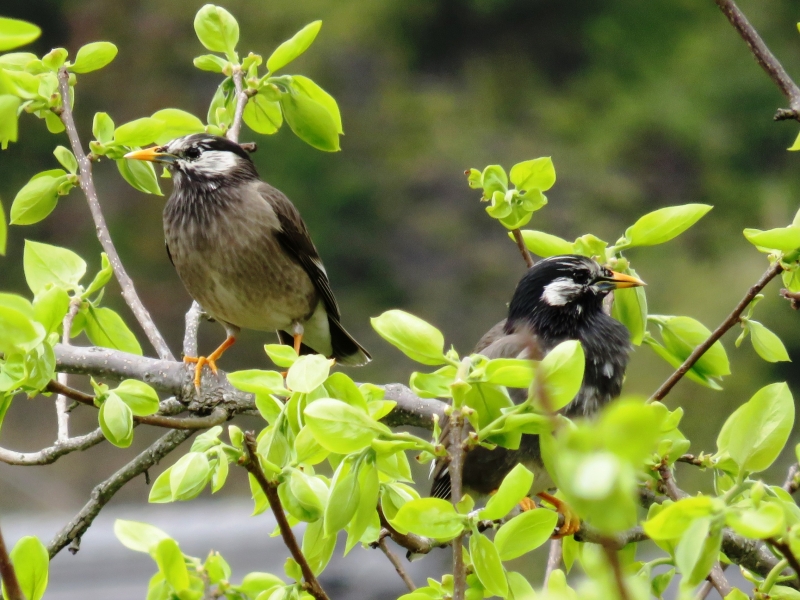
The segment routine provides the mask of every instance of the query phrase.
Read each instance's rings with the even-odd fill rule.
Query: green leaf
[[[506,516],[530,492],[534,477],[533,473],[521,464],[517,464],[506,476],[495,494],[491,496],[486,505],[479,513],[480,519],[496,520]]]
[[[239,591],[247,595],[248,598],[256,598],[259,594],[285,585],[283,581],[278,577],[269,573],[255,572],[251,572],[244,576],[241,584],[235,588]]]
[[[297,354],[292,346],[279,344],[266,344],[264,348],[271,361],[278,367],[287,368],[291,367],[298,358]]]
[[[682,499],[667,506],[643,524],[644,532],[654,540],[673,540],[681,537],[694,520],[710,516],[719,509],[720,501],[707,496],[698,496]]]
[[[129,379],[123,381],[114,391],[124,403],[128,405],[134,415],[139,416],[146,416],[154,414],[159,411],[159,400],[158,395],[152,387],[143,382],[137,380]]]
[[[59,145],[54,149],[54,155],[61,165],[68,171],[73,174],[77,173],[78,167],[77,161],[74,155],[70,150],[63,146]]]
[[[400,310],[388,310],[378,317],[372,318],[371,323],[373,327],[380,336],[399,349],[411,359],[426,365],[438,365],[445,364],[447,360],[444,355],[444,339],[442,333],[436,328],[415,316]]]
[[[248,473],[248,478],[251,492],[251,496],[254,502],[254,510],[251,516],[255,516],[264,512],[269,505],[265,493],[256,479],[252,474]]]
[[[43,176],[41,177],[35,176],[16,194],[10,212],[10,224],[27,225],[36,223],[47,217],[55,208],[58,198],[58,188],[67,179],[63,177]]]
[[[267,135],[274,134],[281,126],[283,120],[280,103],[268,100],[266,96],[261,93],[257,93],[249,99],[245,107],[243,115],[244,121],[254,132]]]
[[[290,390],[303,393],[310,393],[323,384],[328,377],[330,370],[330,360],[321,355],[306,355],[299,357],[289,369],[286,380],[286,385]]]
[[[41,61],[43,66],[52,71],[57,71],[65,62],[68,56],[68,51],[63,48],[55,48],[42,57]]]
[[[359,505],[360,497],[357,474],[351,470],[340,478],[335,478],[325,510],[324,517],[325,535],[332,535],[347,526],[353,517]]]
[[[119,171],[123,178],[134,188],[142,192],[159,196],[164,195],[161,191],[155,169],[152,163],[147,161],[120,159],[115,161]]]
[[[453,365],[447,365],[432,373],[427,373],[413,372],[410,378],[410,388],[419,396],[425,398],[448,398],[452,395],[450,385],[454,382],[457,370]]]
[[[749,242],[758,247],[777,250],[784,252],[790,252],[800,247],[800,227],[793,225],[786,227],[773,229],[764,231],[755,229],[744,229],[744,235]]]
[[[583,349],[579,341],[575,340],[569,340],[559,344],[541,360],[538,374],[541,378],[541,397],[537,399],[537,404],[547,411],[557,411],[572,401],[577,394],[582,384],[585,365],[585,357]]]
[[[219,73],[222,73],[229,63],[225,60],[215,55],[209,54],[199,56],[193,59],[194,66],[201,70]]]
[[[170,538],[167,538],[160,541],[155,548],[154,557],[160,571],[171,587],[177,592],[184,590],[189,588],[189,573],[184,558],[176,541]]]
[[[533,253],[543,258],[558,255],[573,253],[573,243],[554,235],[534,230],[522,230],[521,233],[526,247]],[[514,240],[513,232],[509,232],[508,235],[510,239]]]
[[[517,189],[528,191],[534,189],[545,191],[549,190],[554,184],[556,180],[556,175],[551,157],[543,157],[519,163],[513,166],[509,174],[510,179]]]
[[[647,302],[644,287],[639,287],[615,289],[614,294],[614,301],[612,307],[612,316],[624,324],[629,330],[631,337],[631,342],[636,345],[641,345],[646,332],[647,320]],[[624,273],[638,278],[638,274],[632,269],[623,269]]]
[[[118,314],[109,308],[95,308],[90,306],[86,316],[86,334],[94,345],[118,350],[142,356],[142,350],[136,338]]]
[[[162,129],[158,136],[154,139],[154,143],[162,145],[176,138],[190,134],[204,131],[205,127],[201,120],[190,113],[179,109],[169,108],[160,110],[153,114],[151,118],[162,122]],[[142,162],[140,161],[131,161],[134,162]]]
[[[699,204],[687,204],[678,206],[666,207],[647,214],[642,217],[632,226],[625,231],[626,247],[657,245],[668,241],[676,237],[688,229],[714,207],[709,205]]]
[[[481,175],[481,184],[484,190],[484,198],[489,199],[496,192],[502,192],[504,195],[508,187],[508,178],[504,169],[498,165],[488,165],[483,171]]]
[[[131,409],[113,392],[108,394],[107,398],[100,407],[99,416],[99,424],[107,440],[118,447],[125,448],[131,445],[133,437],[133,417]]]
[[[341,400],[349,404],[366,412],[369,411],[368,405],[360,389],[350,377],[341,372],[337,372],[332,374],[325,380],[324,384],[328,394],[332,398]],[[373,405],[378,400],[373,400],[369,405]]]
[[[27,352],[39,344],[46,334],[42,326],[33,322],[33,312],[29,307],[26,311],[19,306],[9,306],[9,300],[16,297],[4,294],[0,301],[0,352],[7,354],[20,350]]]
[[[307,475],[297,469],[293,469],[287,480],[280,484],[279,491],[281,502],[287,510],[296,518],[303,521],[310,522],[318,520],[323,514],[328,495],[328,490],[322,482],[315,477]]]
[[[139,147],[148,145],[152,143],[161,135],[164,128],[164,121],[151,117],[143,117],[124,124],[116,128],[114,135],[114,140],[117,144],[130,147]]]
[[[330,455],[329,451],[325,449],[316,441],[310,428],[304,427],[297,435],[294,443],[294,447],[297,463],[302,463],[310,465],[318,464],[324,460]]]
[[[6,219],[2,203],[0,200],[0,256],[4,256],[6,252],[7,238],[7,226]]]
[[[334,453],[345,454],[359,451],[368,446],[379,433],[391,431],[383,425],[374,421],[362,411],[342,401],[330,399],[319,399],[308,405],[304,412],[306,423],[322,447]]]
[[[305,26],[291,38],[281,44],[271,55],[267,60],[266,66],[269,71],[273,73],[284,67],[305,52],[315,39],[322,25],[322,21],[318,20]]]
[[[225,53],[230,57],[235,56],[235,48],[239,38],[239,27],[235,18],[224,8],[206,3],[198,12],[194,21],[195,32],[199,40],[208,50]]]
[[[769,362],[791,361],[784,345],[778,336],[759,322],[751,320],[746,321],[750,331],[752,345],[761,358]]]
[[[87,298],[102,289],[111,279],[114,272],[106,253],[101,253],[101,268],[82,295],[83,298]]]
[[[96,42],[85,45],[79,49],[74,62],[68,69],[75,73],[86,73],[101,69],[110,63],[116,56],[118,51],[116,46],[109,42]]]
[[[8,142],[16,142],[18,138],[18,111],[21,101],[17,96],[9,94],[0,94],[0,146],[4,151],[8,146]]]
[[[500,527],[495,537],[495,544],[502,560],[510,560],[523,555],[542,545],[552,536],[558,521],[558,514],[550,510],[540,508],[524,512],[516,516]]]
[[[749,508],[742,509],[730,508],[726,514],[726,524],[739,534],[752,539],[765,539],[779,535],[785,528],[785,520],[783,508],[773,503],[762,502],[757,509]]]
[[[504,597],[508,596],[508,585],[499,553],[494,544],[484,534],[474,532],[469,541],[470,554],[475,572],[484,588],[490,595]]]
[[[332,96],[312,80],[304,76],[298,75],[294,75],[292,79],[293,88],[304,94],[325,108],[333,120],[339,134],[343,134],[343,130],[341,117],[337,102]]]
[[[95,114],[93,121],[92,131],[96,140],[104,144],[111,142],[114,137],[115,126],[113,121],[107,113],[101,112]]]
[[[189,452],[180,459],[171,467],[170,484],[172,495],[175,500],[189,500],[199,495],[207,483],[210,475],[210,466],[206,454],[199,452]]]
[[[166,503],[174,501],[170,485],[171,468],[168,468],[156,478],[151,487],[148,499],[148,503]]]
[[[444,500],[436,498],[421,498],[406,503],[401,506],[391,524],[403,532],[411,531],[420,535],[442,540],[447,540],[456,537],[463,529],[463,518],[456,511],[452,504]]]
[[[506,573],[509,589],[509,594],[508,598],[511,600],[536,600],[536,595],[531,585],[525,577],[520,573],[511,571],[507,571]]]
[[[55,134],[61,133],[65,130],[65,126],[61,120],[56,114],[51,111],[46,111],[44,115],[46,126],[49,132]]]
[[[293,88],[290,92],[281,96],[280,103],[286,122],[298,137],[313,147],[323,151],[331,152],[340,151],[340,144],[337,124],[327,108],[323,105]]]
[[[310,568],[315,575],[319,575],[327,565],[331,558],[336,544],[336,537],[325,534],[323,530],[323,522],[319,520],[306,526],[302,542],[302,551]]]
[[[374,455],[370,453],[362,463],[358,471],[359,491],[359,501],[357,509],[348,529],[348,535],[345,550],[346,554],[358,543],[371,523],[372,518],[376,513],[376,508],[378,503],[380,487],[378,470],[375,463]]]
[[[232,570],[226,560],[217,552],[211,551],[204,564],[203,567],[208,575],[210,583],[217,584],[223,581],[229,581],[232,574]]]
[[[682,317],[671,316],[653,318],[661,330],[662,338],[667,349],[682,361],[686,359],[697,346],[704,342],[712,333],[698,321],[689,317]],[[700,375],[709,378],[722,377],[730,374],[730,367],[726,352],[721,343],[717,341],[711,346],[695,364],[692,369]]]
[[[792,395],[786,383],[776,383],[763,387],[747,402],[738,408],[726,421],[718,437],[717,444],[720,453],[727,452],[730,456],[743,471],[752,473],[764,471],[773,463],[785,445],[792,430],[795,410]]]
[[[4,52],[11,49],[28,44],[38,38],[41,34],[41,30],[38,26],[22,20],[0,17],[0,52]]]
[[[69,309],[70,297],[64,289],[57,287],[53,287],[41,293],[34,299],[34,317],[45,329],[47,333],[57,331],[62,322],[64,317]]]
[[[37,242],[26,240],[23,258],[23,268],[28,286],[34,294],[38,294],[49,285],[66,289],[71,289],[76,287],[86,271],[86,262],[75,253],[67,249]]]
[[[149,553],[159,542],[170,537],[165,532],[158,528],[145,523],[127,520],[117,519],[114,524],[114,532],[119,541],[125,546],[130,549],[139,552]]]
[[[490,360],[485,366],[485,381],[492,384],[511,387],[526,389],[530,387],[533,381],[535,371],[533,363],[529,360],[504,358]]]
[[[21,590],[27,600],[40,600],[44,594],[48,584],[49,555],[47,549],[37,537],[27,536],[20,539],[15,545],[10,555]],[[0,27],[2,27],[2,21],[7,19],[0,19]]]

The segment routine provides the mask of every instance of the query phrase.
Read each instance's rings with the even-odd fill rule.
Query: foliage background
[[[764,260],[740,234],[743,227],[771,228],[786,225],[798,208],[798,155],[786,152],[797,133],[796,122],[772,123],[771,118],[783,100],[712,2],[641,3],[634,0],[556,2],[552,0],[274,0],[267,2],[238,0],[222,3],[240,19],[242,47],[266,52],[312,19],[325,21],[313,50],[301,58],[303,70],[337,98],[346,128],[341,153],[325,154],[311,149],[284,128],[271,138],[247,133],[241,139],[260,143],[254,158],[262,176],[288,194],[301,210],[327,266],[348,327],[374,354],[372,366],[352,375],[375,381],[405,381],[412,365],[373,333],[367,318],[398,306],[434,323],[464,353],[501,317],[524,267],[513,244],[489,221],[462,173],[467,168],[552,155],[560,178],[530,225],[570,239],[589,231],[612,243],[637,216],[661,206],[694,202],[710,203],[716,208],[697,226],[667,246],[634,251],[635,267],[647,283],[651,313],[692,315],[713,329],[764,270]],[[202,50],[193,33],[192,17],[203,1],[3,0],[2,15],[35,21],[44,31],[32,51],[42,53],[61,45],[73,52],[86,42],[105,38],[119,46],[119,56],[108,69],[81,78],[76,116],[83,135],[89,132],[94,111],[107,110],[118,124],[172,105],[203,116],[219,76],[194,69],[190,60]],[[142,195],[123,182],[112,163],[98,164],[95,175],[113,237],[140,294],[173,348],[179,348],[184,314],[190,302],[164,252],[160,215],[164,199]],[[666,402],[686,409],[682,427],[697,451],[710,449],[724,417],[765,383],[787,379],[796,397],[800,391],[800,315],[790,312],[772,283],[755,316],[781,336],[795,363],[765,364],[748,345],[733,350],[734,332],[725,338],[734,374],[719,393],[682,381]],[[97,448],[33,470],[0,465],[0,510],[78,510],[95,481],[125,462],[160,432],[141,429],[128,451]],[[0,261],[3,288],[26,292],[21,266],[22,236],[70,248],[99,262],[99,249],[83,199],[76,193],[58,204],[57,214],[35,227],[10,229],[9,255]],[[0,156],[0,194],[6,206],[32,173],[54,167],[51,136],[35,118],[22,118],[19,143]],[[790,0],[750,1],[741,6],[790,73],[800,61],[799,12]],[[33,451],[55,438],[55,422],[49,401],[15,402],[0,441],[4,446]],[[644,347],[634,352],[625,390],[649,395],[671,370]],[[261,345],[273,336],[247,332],[221,362],[229,370],[266,365]],[[223,334],[213,323],[201,329],[201,348],[214,348]],[[134,485],[123,490],[113,502],[146,501],[146,487]],[[684,488],[693,490],[692,471],[679,473]],[[128,315],[122,301],[109,292],[108,303]],[[772,466],[780,479],[791,457]],[[95,416],[87,411],[83,425],[88,430]]]

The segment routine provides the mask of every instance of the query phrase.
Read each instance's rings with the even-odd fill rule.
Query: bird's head
[[[259,177],[248,153],[242,146],[224,137],[203,133],[198,133],[177,138],[164,145],[131,152],[124,156],[128,159],[142,160],[164,164],[175,177],[177,186],[183,184],[185,179],[187,183],[213,183],[217,185],[228,182],[233,183]]]
[[[528,270],[519,283],[510,304],[508,321],[541,321],[540,325],[544,325],[550,319],[569,320],[580,320],[602,311],[602,301],[607,294],[615,289],[640,286],[645,283],[634,277],[612,271],[589,258],[578,255],[560,255],[541,260]]]

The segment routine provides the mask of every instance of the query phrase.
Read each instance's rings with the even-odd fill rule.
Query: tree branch
[[[285,544],[289,549],[294,559],[300,567],[305,581],[307,591],[318,600],[329,600],[328,596],[320,585],[299,546],[281,505],[276,485],[268,481],[260,464],[256,449],[255,435],[251,432],[247,432],[244,439],[248,455],[248,461],[243,465],[255,478],[264,492],[267,498],[278,525]]]
[[[534,265],[534,261],[528,249],[524,242],[521,232],[519,228],[512,229],[512,231],[515,241],[519,249],[520,253],[528,268],[530,268]]]
[[[51,559],[61,550],[69,544],[72,553],[77,552],[81,536],[85,533],[101,510],[116,493],[130,480],[152,467],[192,435],[193,431],[189,430],[174,430],[167,433],[106,480],[95,486],[86,505],[77,514],[54,538],[47,547]]]
[[[417,588],[413,581],[404,568],[397,556],[390,550],[386,541],[386,536],[381,536],[377,544],[382,551],[394,567],[396,571],[407,587],[410,592],[414,592]]]
[[[185,331],[183,345],[183,356],[198,357],[198,332],[201,318],[204,312],[200,305],[194,300],[191,306],[185,317]]]
[[[561,538],[551,539],[550,542],[548,556],[544,578],[544,586],[546,589],[551,575],[555,570],[560,568],[563,560],[563,543]]]
[[[7,595],[7,600],[26,600],[22,592],[12,564],[2,534],[0,530],[0,577],[5,587],[5,591]]]
[[[766,271],[756,283],[749,290],[733,310],[709,337],[706,341],[696,347],[684,362],[661,386],[651,397],[649,401],[660,401],[667,395],[679,380],[683,377],[708,349],[739,321],[741,315],[756,295],[762,291],[767,284],[783,270],[780,261],[776,261]],[[717,0],[718,4],[724,0]]]
[[[83,150],[74,120],[70,100],[69,72],[63,66],[58,73],[59,89],[62,102],[60,117],[66,129],[70,144],[79,166],[79,182],[86,198],[94,221],[97,236],[108,258],[121,288],[121,293],[155,350],[162,359],[175,360],[161,334],[135,291],[133,282],[126,272],[114,245],[104,218],[93,180],[91,162]]]
[[[731,24],[745,41],[757,62],[769,76],[789,102],[790,110],[781,109],[776,116],[778,120],[791,118],[800,120],[800,89],[785,70],[763,41],[758,33],[738,7],[733,0],[714,0]]]
[[[69,414],[67,410],[67,397],[63,395],[59,395],[56,400],[57,422],[58,426],[57,441],[63,443],[69,439],[69,431],[68,427],[69,419]],[[65,345],[70,345],[70,338],[73,321],[80,308],[82,302],[79,296],[76,296],[71,299],[67,313],[64,317],[62,323],[62,343]],[[68,382],[68,374],[59,374],[58,379],[59,383],[66,385]]]
[[[85,450],[98,444],[105,440],[103,433],[99,428],[88,434],[71,438],[65,442],[58,442],[53,446],[31,453],[22,453],[0,448],[0,462],[16,466],[30,466],[51,464],[63,456],[73,452]]]
[[[239,136],[243,119],[243,112],[249,98],[249,94],[243,88],[243,82],[244,74],[240,67],[235,67],[232,76],[236,93],[236,105],[234,117],[232,124],[227,133],[227,139],[238,143]]]
[[[456,504],[462,499],[462,481],[465,452],[463,444],[464,419],[460,409],[455,408],[450,416],[450,460],[448,468],[451,485],[451,503]],[[463,550],[462,546],[465,535],[463,531],[452,541],[453,551],[453,575],[454,579],[453,600],[464,600],[466,591],[466,570],[463,560]]]
[[[800,487],[800,465],[796,463],[789,468],[785,481],[782,486],[784,490],[790,494],[794,494]]]

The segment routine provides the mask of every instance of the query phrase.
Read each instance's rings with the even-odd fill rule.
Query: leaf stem
[[[523,259],[529,269],[535,264],[533,258],[524,242],[521,232],[519,228],[512,229],[512,233],[516,242]]]
[[[94,222],[97,236],[108,258],[121,289],[121,293],[160,358],[170,360],[175,359],[160,332],[137,294],[132,280],[125,270],[112,240],[102,211],[92,175],[92,164],[82,148],[73,115],[70,99],[69,73],[64,66],[58,72],[59,89],[62,102],[60,117],[66,129],[70,144],[79,166],[79,183],[87,200]]]
[[[299,546],[280,502],[276,485],[268,481],[259,461],[256,449],[256,441],[253,432],[247,432],[244,439],[248,459],[244,466],[248,472],[254,476],[265,494],[278,524],[284,542],[301,569],[307,590],[316,600],[330,600],[319,583]]]

